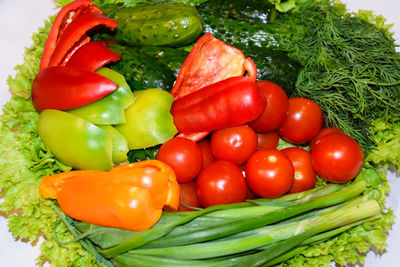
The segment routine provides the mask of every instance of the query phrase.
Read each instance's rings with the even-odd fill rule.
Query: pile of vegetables
[[[55,265],[86,265],[97,264],[110,266],[199,265],[227,266],[292,264],[327,265],[332,261],[342,264],[362,261],[364,253],[373,245],[380,251],[385,247],[385,235],[393,220],[393,213],[385,208],[385,196],[389,190],[385,174],[389,165],[399,166],[398,80],[400,58],[386,29],[345,13],[342,4],[326,1],[304,1],[269,4],[215,1],[188,2],[191,6],[173,3],[160,4],[113,1],[94,1],[78,0],[64,8],[55,19],[52,28],[50,23],[34,37],[35,43],[25,64],[20,66],[17,77],[8,81],[15,96],[3,109],[0,151],[9,158],[1,163],[2,210],[9,214],[10,229],[15,235],[34,241],[40,232],[45,236],[40,263],[48,259]],[[106,25],[116,31],[89,36],[87,31],[97,25]],[[237,152],[229,141],[231,130],[237,140],[244,131],[244,142]],[[178,209],[179,188],[177,182],[181,183],[181,210],[193,210],[184,212],[160,211],[164,207]],[[188,147],[186,154],[195,160],[186,165],[176,159]],[[297,122],[296,109],[303,110],[305,105],[309,115]],[[306,164],[301,167],[295,164],[297,154],[304,156]],[[277,164],[282,166],[275,177],[266,176]],[[233,182],[227,193],[212,184],[228,184]],[[344,159],[326,157],[338,151],[345,154]],[[220,176],[228,179],[220,183],[208,179]],[[116,23],[120,19],[127,23],[122,31]],[[113,167],[127,159],[134,163]],[[131,221],[146,217],[142,225]],[[125,209],[115,215],[123,200]],[[90,194],[92,201],[88,203],[83,193]],[[10,214],[14,209],[20,209],[22,214]],[[139,14],[129,21],[132,10]],[[156,10],[153,17],[146,15],[150,10]],[[295,179],[296,173],[309,179]],[[140,27],[142,20],[153,22]],[[203,30],[208,33],[197,40]],[[366,34],[364,40],[355,34]]]

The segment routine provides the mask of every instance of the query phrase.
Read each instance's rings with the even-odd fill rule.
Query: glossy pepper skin
[[[44,49],[40,65],[40,70],[52,66],[56,66],[65,64],[68,58],[72,56],[72,52],[76,51],[80,47],[90,41],[90,39],[86,33],[93,28],[100,25],[113,29],[117,26],[117,22],[103,15],[103,12],[90,0],[77,0],[62,8],[55,18],[47,40]]]
[[[220,40],[215,38],[209,32],[200,38],[195,44],[181,68],[174,86],[170,93],[177,99],[201,89],[201,88],[231,77],[247,75],[250,79],[255,81],[257,76],[257,69],[252,59],[246,58],[240,50],[229,45]],[[205,132],[179,133],[178,136],[186,138],[196,142],[207,136],[210,132],[204,131]]]
[[[64,212],[73,218],[98,225],[120,228],[135,231],[142,231],[148,229],[157,222],[161,215],[163,206],[174,210],[178,209],[180,189],[173,171],[167,164],[156,160],[149,160],[115,167],[108,172],[96,171],[71,171],[43,178],[40,185],[39,190],[43,197],[56,199]]]
[[[87,120],[92,123],[98,125],[112,125],[121,124],[126,122],[125,111],[134,101],[134,97],[132,92],[123,75],[111,69],[105,67],[98,70],[96,73],[114,82],[118,85],[118,89],[98,100],[83,106],[74,109],[66,110],[70,113]]]
[[[255,82],[248,78],[240,76],[226,79],[202,88],[202,89],[178,99],[173,102],[171,109],[175,124],[180,133],[192,133],[210,131],[232,126],[243,124],[252,120],[258,117],[264,109],[266,104],[266,100],[256,86]]]
[[[113,140],[110,134],[91,123],[81,118],[63,111],[47,109],[40,113],[38,121],[38,133],[43,142],[59,160],[75,169],[98,170],[111,170],[113,163],[112,158]]]
[[[126,123],[114,126],[126,139],[131,150],[145,148],[157,145],[162,143],[173,137],[177,132],[172,116],[169,111],[174,100],[173,96],[169,93],[160,89],[147,89],[133,92],[135,102],[125,111]]]
[[[105,131],[107,134],[112,136],[112,159],[113,163],[120,163],[128,161],[128,153],[129,151],[128,144],[126,140],[113,126],[109,125],[97,125],[97,127],[98,127]]]
[[[31,91],[32,103],[37,110],[53,109],[62,110],[74,108],[88,104],[101,98],[109,94],[117,89],[118,85],[114,82],[98,74],[92,72],[79,70],[62,66],[56,66],[43,69],[39,71],[32,84]]]
[[[85,44],[75,51],[66,63],[65,66],[67,66],[76,69],[93,72],[110,63],[119,61],[122,56],[106,47],[110,42],[100,41],[92,41],[86,44]]]
[[[181,68],[174,86],[171,91],[171,94],[177,99],[212,84],[231,77],[240,76],[246,74],[251,80],[256,81],[257,71],[253,61],[249,58],[246,58],[240,50],[229,45],[220,40],[215,38],[209,33],[207,33],[200,38],[195,44]]]

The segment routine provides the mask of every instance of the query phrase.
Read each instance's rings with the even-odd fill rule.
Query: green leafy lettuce
[[[79,243],[74,243],[64,246],[59,246],[54,239],[54,230],[61,239],[69,240],[73,237],[63,224],[53,229],[59,218],[51,206],[51,202],[40,197],[38,189],[42,177],[71,169],[57,160],[53,156],[40,140],[37,133],[37,124],[38,114],[30,101],[30,90],[31,84],[38,70],[43,48],[51,25],[50,21],[46,21],[45,26],[32,36],[34,43],[32,47],[26,50],[24,55],[25,63],[16,67],[17,73],[15,78],[9,77],[8,82],[13,95],[10,101],[5,105],[0,121],[0,167],[0,178],[1,198],[5,201],[0,204],[0,210],[8,216],[8,225],[15,238],[22,239],[35,243],[41,235],[47,240],[42,243],[40,248],[42,253],[37,260],[40,265],[49,260],[52,266],[65,266],[69,265],[84,266],[95,264],[95,260],[92,255],[83,250]]]

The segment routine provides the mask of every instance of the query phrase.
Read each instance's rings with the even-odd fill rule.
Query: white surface
[[[6,83],[7,75],[15,75],[14,67],[23,62],[23,58],[24,48],[32,44],[31,36],[38,28],[43,26],[43,22],[49,15],[54,14],[56,11],[51,0],[0,0],[0,104],[1,106],[8,101],[10,96]],[[0,266],[16,267],[19,266],[35,266],[35,260],[39,254],[39,249],[21,241],[15,241],[9,232],[6,223],[6,219],[0,216]],[[354,10],[362,9],[375,10],[377,14],[382,14],[387,18],[389,23],[395,24],[392,30],[396,33],[395,38],[398,44],[400,43],[400,16],[397,14],[400,9],[400,0],[346,0],[349,9]],[[400,259],[396,253],[400,248],[400,220],[397,221],[390,232],[388,241],[389,246],[386,252],[380,256],[376,256],[372,253],[368,254],[365,267],[377,267],[381,266],[390,267],[400,266]],[[400,185],[400,179],[391,173],[389,177],[393,193],[389,195],[388,205],[394,209],[396,215],[400,215],[399,198],[394,196],[395,194],[399,195]]]

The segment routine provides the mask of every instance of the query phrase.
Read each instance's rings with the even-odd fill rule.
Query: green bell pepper
[[[105,131],[113,137],[113,141],[112,158],[114,163],[120,163],[124,162],[128,160],[128,154],[129,150],[128,148],[128,144],[126,140],[121,134],[121,133],[116,130],[113,126],[107,125],[97,125],[97,126]]]
[[[80,107],[68,110],[68,112],[84,119],[94,124],[101,125],[111,125],[126,123],[125,113],[124,112],[134,101],[132,92],[123,75],[115,71],[108,68],[102,68],[97,71],[97,73],[115,82],[119,86],[117,90],[106,96],[94,102]]]
[[[151,147],[162,143],[173,137],[177,132],[170,110],[172,103],[174,100],[173,96],[169,93],[160,89],[147,89],[133,92],[135,101],[125,112],[127,122],[124,124],[116,125],[115,128],[126,138],[130,150]]]
[[[75,169],[100,170],[110,170],[113,165],[112,157],[113,143],[113,135],[110,134],[91,123],[81,118],[67,112],[49,109],[40,113],[38,124],[38,133],[43,142],[59,160]]]

